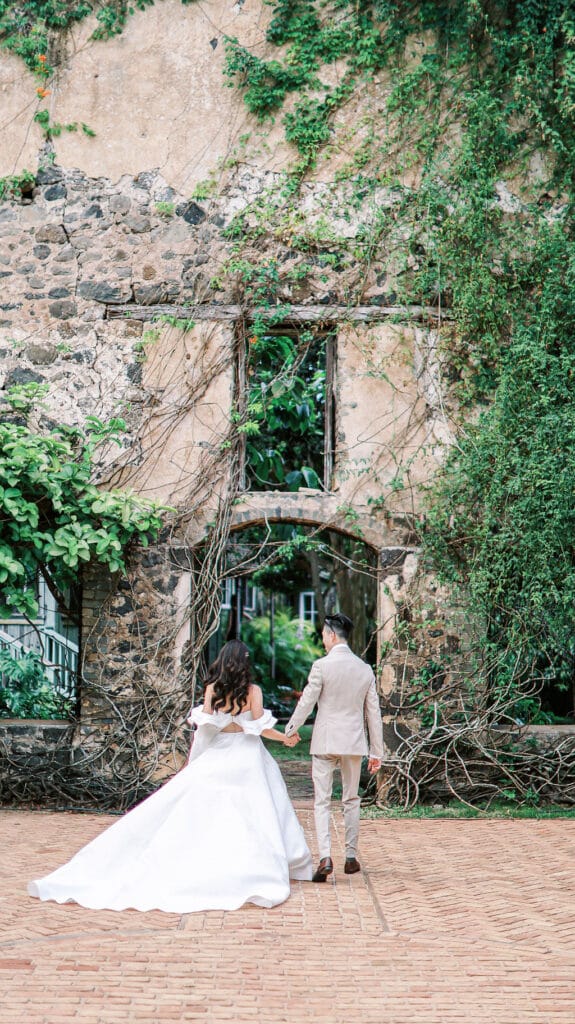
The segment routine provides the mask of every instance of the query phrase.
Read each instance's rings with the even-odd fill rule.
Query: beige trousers
[[[362,759],[361,755],[312,755],[312,774],[315,795],[314,806],[316,834],[320,859],[331,856],[330,825],[330,816],[334,769],[340,768],[342,780],[342,800],[345,828],[346,857],[356,857],[359,834],[360,810],[360,799],[358,793]]]

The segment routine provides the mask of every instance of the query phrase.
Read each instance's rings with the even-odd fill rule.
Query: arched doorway
[[[251,649],[255,675],[271,705],[281,714],[304,686],[312,661],[324,653],[321,643],[321,629],[325,615],[340,610],[349,615],[355,623],[351,641],[352,649],[376,668],[378,648],[378,588],[379,566],[378,552],[359,537],[327,527],[321,528],[294,522],[267,523],[265,530],[259,525],[239,527],[230,532],[221,564],[220,599],[217,621],[202,654],[203,667],[213,659],[226,640],[241,638]],[[198,573],[202,572],[203,548],[202,544],[195,551]]]
[[[274,657],[274,642],[278,636],[278,612],[283,644],[303,620],[315,626],[328,611],[344,610],[356,623],[352,644],[357,653],[379,669],[395,622],[398,588],[401,592],[403,566],[414,561],[413,537],[407,525],[386,523],[368,515],[358,515],[337,506],[335,496],[319,492],[292,493],[247,494],[234,508],[216,560],[211,530],[195,521],[187,532],[186,543],[191,571],[190,641],[187,665],[191,680],[201,679],[206,665],[228,637],[237,636],[253,644],[255,627],[259,628],[258,646],[265,647],[261,634],[266,632],[268,637],[266,664],[272,681],[298,691],[304,683],[314,654],[311,650],[305,664],[305,674],[298,670],[296,682],[285,680],[285,671]],[[392,683],[385,672],[382,679],[384,691],[391,688]],[[312,637],[318,644],[319,630],[311,630]],[[291,631],[285,626],[286,617],[292,620]],[[315,656],[324,652],[319,644]]]

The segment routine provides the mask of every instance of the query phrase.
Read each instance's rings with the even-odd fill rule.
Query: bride
[[[276,721],[263,706],[261,689],[250,681],[249,651],[244,644],[234,639],[226,644],[208,671],[203,708],[194,708],[188,720],[197,727],[187,765],[161,788],[113,824],[63,866],[27,887],[30,894],[44,901],[75,902],[87,908],[121,910],[131,908],[142,911],[156,909],[177,913],[215,909],[235,910],[247,902],[268,908],[284,902],[290,894],[289,879],[310,880],[312,875],[311,856],[277,764],[261,742],[261,736],[292,746],[296,741],[273,728]]]

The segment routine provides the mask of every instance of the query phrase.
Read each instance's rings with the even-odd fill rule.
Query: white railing
[[[75,698],[78,667],[79,651],[79,645],[53,630],[44,628],[40,631],[44,644],[44,654],[42,659],[46,673],[56,690],[67,698]]]
[[[74,698],[76,694],[76,686],[78,666],[79,648],[77,644],[51,629],[39,628],[39,643],[28,646],[6,632],[0,629],[0,649],[8,650],[13,657],[20,659],[31,650],[40,655],[44,670],[55,691],[67,698]]]
[[[22,643],[16,638],[1,630],[0,631],[0,648],[4,650],[9,650],[12,656],[17,658],[21,657],[26,653],[26,649]]]

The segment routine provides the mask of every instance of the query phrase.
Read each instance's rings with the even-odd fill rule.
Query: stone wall
[[[90,139],[81,132],[65,132],[58,138],[58,151],[64,166],[78,168],[91,177],[104,176],[115,182],[125,174],[136,175],[144,168],[158,167],[176,188],[186,193],[216,169],[219,160],[225,160],[252,124],[237,95],[227,87],[223,75],[224,35],[238,36],[247,46],[260,41],[271,12],[264,3],[247,0],[239,5],[231,0],[210,0],[209,4],[182,5],[178,0],[163,0],[143,11],[135,11],[120,36],[101,42],[90,38],[97,25],[95,18],[86,19],[53,42],[57,51],[50,57],[56,65],[56,78],[45,105],[54,123],[86,123],[97,135]],[[20,59],[3,53],[0,63],[0,85],[4,115],[0,153],[0,175],[17,173],[26,167],[35,171],[37,156],[42,144],[42,131],[33,120],[37,81]]]
[[[29,799],[39,800],[49,791],[49,799],[53,802],[55,794],[53,789],[45,784],[46,779],[54,779],[60,772],[67,773],[71,764],[75,724],[68,722],[34,720],[0,719],[0,801],[4,803]]]

